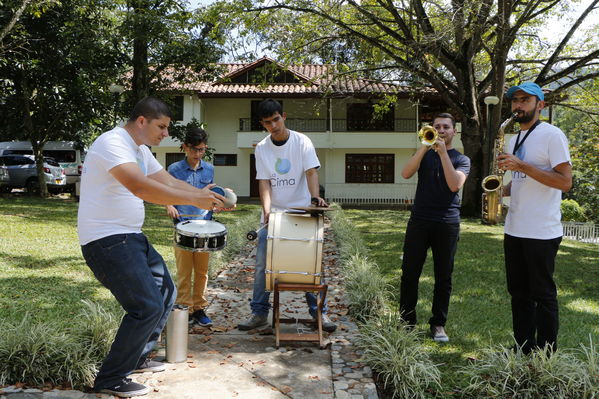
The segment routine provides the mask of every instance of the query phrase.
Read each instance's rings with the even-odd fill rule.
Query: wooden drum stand
[[[319,349],[323,349],[329,344],[328,339],[324,339],[322,327],[322,311],[328,288],[327,284],[308,284],[280,283],[276,279],[274,285],[273,314],[272,323],[276,338],[276,347],[279,348],[281,341],[292,341],[319,342]],[[308,324],[313,323],[313,319],[303,319],[281,318],[280,311],[279,293],[285,291],[317,292],[317,310],[316,321],[317,333],[280,333],[280,323],[301,323]]]

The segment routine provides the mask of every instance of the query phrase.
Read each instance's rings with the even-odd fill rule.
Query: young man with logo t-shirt
[[[262,223],[268,222],[270,212],[285,211],[293,207],[303,207],[310,206],[312,197],[317,201],[316,206],[327,206],[325,200],[320,197],[317,170],[320,166],[313,144],[308,137],[300,133],[287,129],[285,125],[286,113],[282,111],[282,105],[274,99],[267,99],[259,104],[258,112],[261,124],[270,134],[255,147],[256,166],[262,209]],[[253,297],[250,304],[252,315],[249,320],[239,324],[239,330],[249,330],[266,325],[270,307],[269,300],[270,292],[265,290],[266,282],[265,274],[267,241],[267,228],[259,230],[254,277]],[[305,293],[311,316],[316,317],[317,305],[317,297],[312,293]],[[322,328],[326,331],[332,332],[337,328],[323,312]]]
[[[402,171],[402,176],[407,179],[418,173],[418,180],[415,198],[405,235],[400,292],[400,310],[403,318],[411,327],[417,323],[416,306],[418,298],[418,283],[429,248],[432,249],[435,281],[432,305],[432,316],[429,321],[432,338],[439,343],[449,341],[445,328],[452,286],[452,274],[460,227],[460,200],[458,192],[465,182],[470,170],[470,159],[453,148],[452,141],[456,133],[454,117],[446,112],[435,116],[433,120],[433,127],[438,131],[438,138],[432,146],[422,145],[408,161]]]
[[[168,127],[171,119],[168,107],[162,101],[147,96],[136,104],[125,126],[115,128],[99,136],[88,150],[82,173],[80,202],[78,213],[78,235],[84,258],[97,279],[109,289],[126,313],[123,318],[110,350],[95,379],[93,390],[122,397],[140,396],[149,393],[149,388],[126,377],[133,372],[164,371],[165,365],[148,358],[165,324],[176,297],[176,289],[163,259],[141,231],[145,216],[144,201],[160,204],[185,204],[207,209],[222,204],[223,197],[211,191],[209,186],[199,189],[177,179],[166,172],[153,156],[147,146],[157,146],[168,134]]]
[[[502,169],[511,171],[512,181],[504,188],[503,195],[512,197],[505,223],[504,249],[508,290],[512,298],[511,303],[514,338],[519,349],[526,353],[538,348],[553,350],[557,349],[558,317],[557,288],[553,279],[555,259],[563,233],[560,208],[562,192],[567,192],[572,186],[572,173],[567,138],[559,128],[539,120],[540,113],[545,104],[543,91],[536,83],[526,82],[508,89],[506,96],[511,102],[511,111],[517,113],[515,121],[520,123],[520,132],[510,140],[507,153],[500,155],[498,164]]]

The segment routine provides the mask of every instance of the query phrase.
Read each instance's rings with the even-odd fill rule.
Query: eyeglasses
[[[195,153],[203,153],[207,151],[208,147],[206,146],[204,147],[187,147],[189,150]]]

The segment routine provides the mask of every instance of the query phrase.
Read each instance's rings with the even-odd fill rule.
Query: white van
[[[65,171],[67,188],[68,191],[75,191],[75,185],[79,182],[80,178],[82,165],[85,157],[85,150],[81,150],[75,149],[75,143],[71,141],[50,141],[45,144],[43,154],[46,157],[50,157],[57,161]],[[0,155],[17,154],[33,154],[30,141],[11,141],[9,142],[0,142]]]

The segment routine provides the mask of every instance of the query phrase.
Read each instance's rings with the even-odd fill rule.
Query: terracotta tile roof
[[[278,95],[322,96],[325,92],[330,95],[348,95],[380,93],[408,94],[409,87],[347,76],[334,76],[335,66],[328,64],[306,64],[285,66],[269,58],[265,57],[251,63],[241,64],[219,64],[218,67],[222,68],[221,77],[212,81],[193,80],[193,73],[188,74],[185,82],[172,79],[169,85],[170,90],[193,92],[201,96]],[[230,80],[246,71],[250,71],[266,63],[274,63],[282,69],[290,72],[301,82],[293,83],[251,84],[230,82]]]

